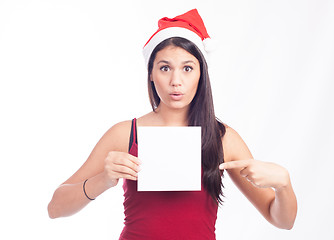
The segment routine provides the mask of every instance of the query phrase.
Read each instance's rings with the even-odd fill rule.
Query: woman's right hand
[[[140,162],[138,158],[130,154],[124,152],[110,151],[105,159],[105,161],[104,172],[108,182],[111,186],[111,187],[116,186],[120,178],[122,178],[136,181],[137,179],[138,173],[140,170]]]

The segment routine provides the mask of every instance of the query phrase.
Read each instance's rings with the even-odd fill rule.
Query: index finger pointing
[[[249,165],[251,160],[247,159],[249,160],[239,160],[228,162],[221,164],[220,164],[219,168],[220,170],[229,169],[241,168],[245,168]]]

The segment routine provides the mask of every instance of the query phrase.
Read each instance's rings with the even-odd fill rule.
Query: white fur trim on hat
[[[181,37],[186,39],[192,42],[199,48],[206,59],[208,58],[206,50],[203,44],[203,42],[201,38],[194,32],[185,28],[179,27],[169,27],[158,32],[154,35],[146,45],[143,50],[144,59],[145,61],[145,65],[148,66],[148,62],[151,55],[156,46],[163,41],[169,38],[174,37]],[[209,39],[205,39],[206,42]]]

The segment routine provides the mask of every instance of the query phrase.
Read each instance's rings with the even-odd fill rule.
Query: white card
[[[138,174],[138,191],[201,191],[201,127],[192,127],[138,127],[138,158],[142,161],[141,170]]]

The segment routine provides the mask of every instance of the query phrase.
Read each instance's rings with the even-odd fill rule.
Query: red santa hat
[[[146,67],[150,57],[154,49],[158,44],[167,39],[173,37],[181,37],[191,41],[199,48],[206,59],[207,59],[207,52],[210,52],[208,41],[210,39],[203,21],[197,10],[198,9],[193,9],[183,14],[172,18],[164,17],[158,21],[158,29],[151,37],[144,46],[143,51]]]

